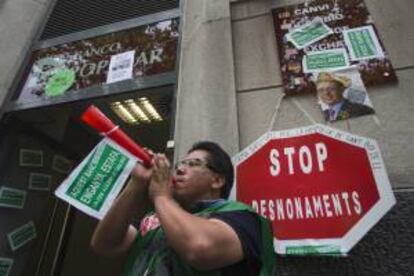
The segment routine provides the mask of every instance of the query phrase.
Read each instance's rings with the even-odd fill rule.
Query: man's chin
[[[179,190],[175,189],[174,189],[172,193],[172,195],[175,201],[176,200],[180,205],[181,203],[181,201],[182,203],[184,199],[183,195],[181,195]]]

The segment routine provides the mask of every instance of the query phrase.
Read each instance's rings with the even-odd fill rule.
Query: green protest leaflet
[[[51,188],[51,175],[40,173],[30,173],[29,180],[29,189],[32,190],[45,191],[49,191]]]
[[[302,49],[320,40],[333,33],[333,31],[325,24],[320,20],[316,19],[308,24],[297,28],[287,34],[286,33],[286,38],[294,44],[297,49]]]
[[[84,212],[99,219],[103,217],[120,191],[126,179],[136,163],[137,159],[108,138],[104,138],[94,149],[69,176],[59,187],[54,194]]]
[[[36,238],[37,235],[34,223],[31,220],[30,222],[25,224],[14,230],[11,233],[7,234],[7,237],[12,251],[14,251],[18,249],[26,244],[32,240]]]
[[[52,165],[52,169],[57,172],[65,174],[69,173],[72,168],[73,164],[73,162],[60,155],[55,155],[53,159]]]
[[[19,165],[25,167],[42,167],[43,165],[43,151],[39,150],[24,149],[20,149],[19,161]]]
[[[362,60],[374,58],[384,58],[384,53],[378,39],[372,26],[365,26],[357,28],[350,29],[343,32],[345,42],[348,48],[350,53],[350,57],[352,61]]]
[[[26,191],[23,190],[6,187],[0,187],[0,207],[16,208],[21,209],[23,208],[25,203],[26,197]]]
[[[8,258],[4,258],[0,257],[0,276],[9,276],[13,263],[13,259]]]
[[[308,52],[303,59],[303,69],[305,73],[309,73],[321,71],[327,71],[340,70],[345,69],[349,67],[349,62],[347,53],[345,49],[342,48],[338,49],[326,50],[322,51]]]
[[[322,255],[339,256],[343,255],[340,250],[340,246],[332,245],[320,245],[318,246],[287,246],[286,249],[286,254],[289,255]]]

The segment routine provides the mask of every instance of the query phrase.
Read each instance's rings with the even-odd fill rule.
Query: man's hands
[[[92,248],[99,254],[107,256],[116,256],[129,250],[133,244],[138,233],[136,228],[131,224],[134,217],[142,217],[147,209],[155,199],[162,195],[166,195],[170,199],[170,189],[169,184],[171,181],[170,164],[167,158],[162,154],[153,154],[152,168],[146,168],[141,164],[136,164],[131,174],[131,178],[127,185],[120,195],[116,200],[106,215],[99,223],[95,231],[91,241]]]
[[[151,163],[152,167],[150,168],[145,168],[142,164],[138,163],[134,168],[131,174],[131,181],[129,184],[130,188],[135,190],[139,189],[142,195],[143,190],[145,195],[152,201],[159,196],[171,196],[171,182],[172,184],[171,167],[170,162],[164,154],[152,154],[153,158]]]
[[[152,173],[149,186],[149,196],[152,201],[154,201],[156,197],[163,196],[171,197],[171,182],[172,184],[171,167],[170,162],[164,154],[154,154],[152,162]]]
[[[141,163],[137,163],[131,173],[132,179],[133,181],[142,183],[148,185],[149,182],[152,175],[152,166],[151,168],[147,168]],[[152,156],[156,155],[154,153],[154,152],[147,148],[144,149]]]
[[[133,181],[145,184],[148,184],[151,178],[152,174],[152,168],[145,168],[143,164],[139,163],[137,163],[131,173],[131,176]]]

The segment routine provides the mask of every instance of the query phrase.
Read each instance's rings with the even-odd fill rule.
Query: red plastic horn
[[[126,134],[107,117],[95,106],[91,104],[85,111],[82,115],[81,120],[90,126],[94,128],[99,132],[106,135],[108,137],[124,148],[132,154],[142,160],[145,167],[149,168],[151,165],[152,156],[137,144]]]

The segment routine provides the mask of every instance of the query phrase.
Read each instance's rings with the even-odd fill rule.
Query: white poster
[[[106,213],[121,190],[130,173],[137,162],[137,158],[132,155],[110,139],[104,138],[76,168],[71,173],[63,182],[55,192],[56,196],[62,199],[78,209],[89,215],[99,219],[103,218]]]
[[[132,78],[134,59],[135,54],[135,50],[131,51],[129,51],[111,56],[107,78],[107,84],[112,83]]]

